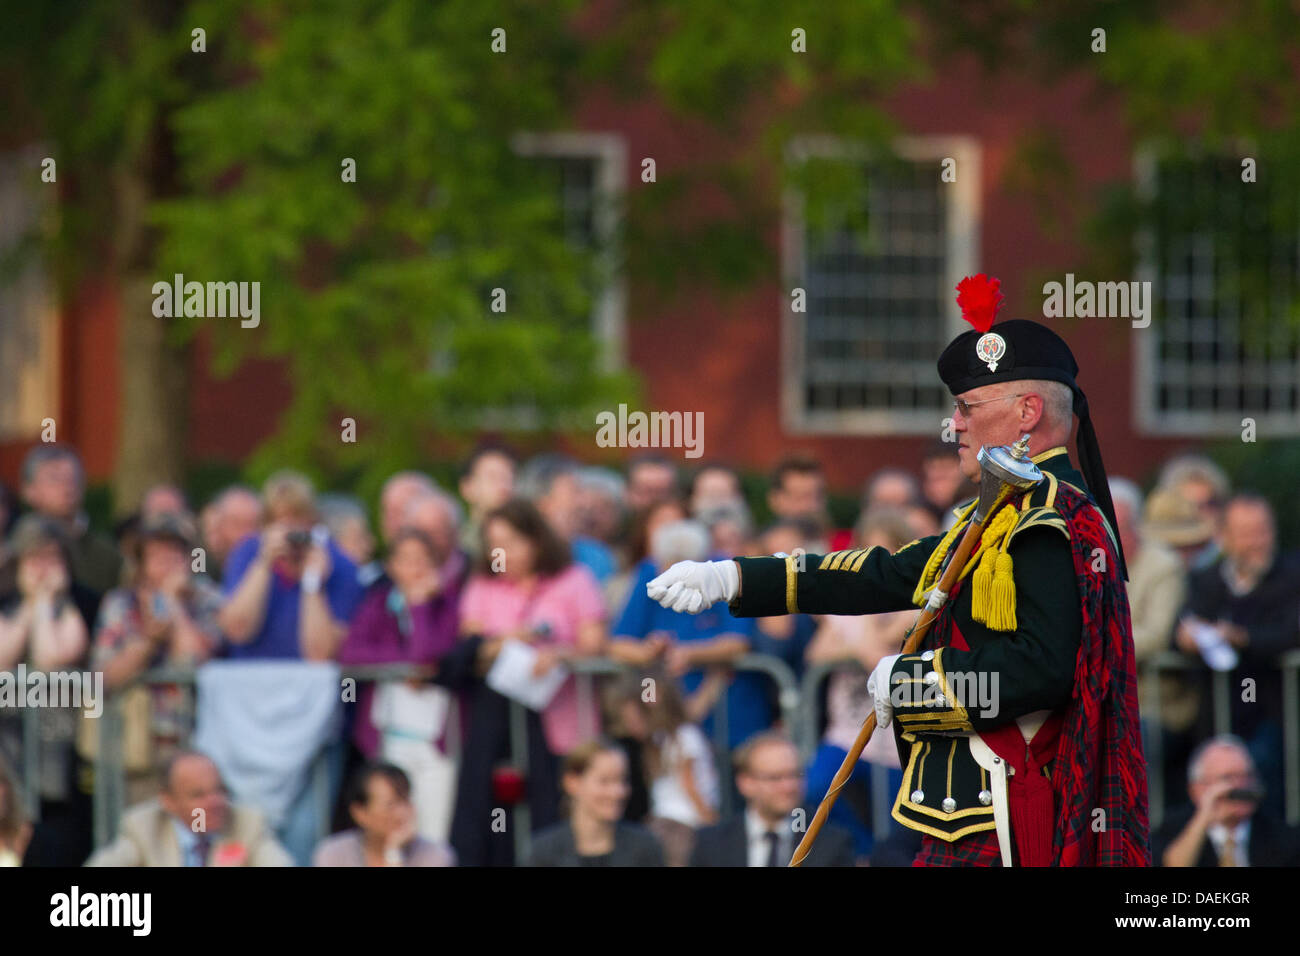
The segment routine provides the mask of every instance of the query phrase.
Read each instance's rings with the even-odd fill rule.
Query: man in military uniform
[[[1065,341],[1040,323],[1015,319],[990,328],[1000,297],[994,280],[975,292],[995,301],[981,316],[957,298],[975,329],[957,337],[938,360],[939,374],[955,398],[953,420],[963,472],[978,482],[980,448],[1009,445],[1028,434],[1029,453],[1045,479],[1029,492],[1015,494],[988,517],[978,546],[916,654],[885,657],[870,678],[879,728],[892,725],[906,772],[892,812],[898,822],[924,835],[915,865],[1149,865],[1145,769],[1138,727],[1135,666],[1122,556],[1104,472],[1085,397],[1075,381],[1078,367]],[[756,557],[675,564],[648,585],[649,595],[670,608],[695,613],[722,599],[738,617],[799,613],[858,614],[894,611],[924,604],[965,531],[975,505],[958,508],[959,520],[951,532],[914,541],[891,555],[880,547],[815,555]],[[1077,413],[1080,471],[1066,449]]]

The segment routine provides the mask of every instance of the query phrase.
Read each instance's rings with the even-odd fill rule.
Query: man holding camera
[[[283,471],[269,478],[263,491],[268,522],[259,536],[244,539],[229,556],[225,581],[226,602],[219,615],[219,623],[229,642],[228,657],[334,660],[361,595],[355,566],[329,537],[316,527],[317,516],[311,484],[302,476]]]
[[[1153,861],[1169,867],[1300,866],[1300,833],[1258,805],[1263,795],[1249,750],[1240,738],[1223,734],[1205,741],[1194,753],[1189,764],[1188,792],[1193,805],[1172,815],[1153,837]]]

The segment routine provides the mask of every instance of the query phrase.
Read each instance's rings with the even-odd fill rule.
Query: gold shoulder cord
[[[1012,559],[1007,549],[1020,514],[1014,502],[1007,502],[988,522],[982,534],[979,548],[973,553],[959,576],[960,581],[973,571],[972,590],[972,618],[993,630],[1007,632],[1016,630],[1015,595]],[[963,531],[975,507],[974,502],[945,536],[928,559],[912,598],[914,605],[923,605],[938,576],[943,559],[957,535]]]

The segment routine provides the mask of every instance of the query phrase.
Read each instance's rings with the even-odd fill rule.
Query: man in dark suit
[[[1193,805],[1173,814],[1152,838],[1152,862],[1171,867],[1264,866],[1300,866],[1300,831],[1259,807],[1260,793],[1255,767],[1244,741],[1229,734],[1208,739],[1194,752],[1189,765],[1189,793]]]
[[[787,866],[813,815],[798,805],[804,791],[803,772],[796,746],[783,734],[768,732],[754,736],[737,751],[735,759],[737,786],[746,803],[745,811],[732,819],[698,831],[691,859],[691,866],[737,867],[756,866]],[[841,828],[827,825],[821,831],[804,866],[853,866],[854,860],[851,835]]]

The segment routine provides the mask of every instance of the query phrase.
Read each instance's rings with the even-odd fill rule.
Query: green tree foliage
[[[200,327],[215,334],[217,372],[229,372],[251,355],[281,358],[292,378],[292,403],[252,467],[255,473],[283,463],[376,477],[422,458],[431,439],[489,426],[589,430],[592,410],[636,396],[632,377],[603,370],[588,322],[592,298],[612,267],[678,292],[695,282],[744,282],[772,266],[780,189],[771,179],[789,137],[803,130],[880,138],[887,125],[869,96],[913,69],[909,24],[888,0],[750,4],[743,16],[728,4],[624,4],[598,24],[576,2],[315,0],[154,2],[150,1],[27,4],[9,18],[3,72],[16,80],[4,100],[21,128],[49,143],[67,181],[58,258],[68,288],[86,273],[104,269],[135,290],[121,306],[144,330],[133,352],[160,351],[152,367],[123,356],[125,380],[189,360],[184,345]],[[719,161],[663,162],[656,183],[638,183],[638,158],[631,158],[621,263],[565,240],[551,166],[514,149],[515,134],[576,128],[576,114],[595,87],[631,102],[652,99],[665,103],[677,122],[734,145]],[[142,288],[179,272],[189,280],[261,282],[259,328],[211,317],[163,319],[165,335],[140,318]],[[179,456],[184,412],[179,395],[144,389],[123,409],[133,429],[149,416],[181,418],[180,427],[134,449],[137,487],[161,472],[159,448]],[[339,441],[343,417],[357,420],[358,442]],[[506,311],[488,308],[496,288],[506,290]],[[344,159],[356,162],[356,183],[342,181]],[[205,30],[206,51],[192,50],[194,29]],[[505,52],[492,49],[496,29],[504,30]],[[795,52],[795,30],[802,30],[806,52]]]

